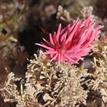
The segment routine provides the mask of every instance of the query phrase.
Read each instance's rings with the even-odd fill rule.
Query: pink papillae
[[[52,61],[54,60],[59,62],[67,62],[71,64],[74,64],[78,62],[81,58],[81,57],[85,56],[90,52],[92,47],[91,46],[99,36],[100,32],[100,26],[95,24],[95,23],[92,17],[88,17],[87,19],[82,20],[78,20],[76,21],[72,24],[68,24],[65,28],[61,28],[61,23],[59,26],[57,32],[56,32],[52,35],[51,33],[49,36],[49,41],[45,40],[44,39],[44,43],[40,44],[36,44],[46,49],[46,51],[44,53],[48,55]]]

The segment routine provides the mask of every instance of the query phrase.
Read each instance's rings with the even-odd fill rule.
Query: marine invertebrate
[[[44,39],[45,42],[41,44],[36,44],[46,49],[46,52],[43,53],[48,54],[52,61],[55,60],[59,62],[59,63],[62,62],[67,62],[71,64],[77,63],[81,58],[82,57],[86,55],[90,52],[91,48],[91,44],[100,36],[98,36],[100,33],[100,26],[95,23],[94,19],[90,16],[89,17],[83,20],[77,19],[79,20],[77,20],[72,24],[68,24],[65,28],[61,28],[61,23],[59,26],[57,32],[56,32],[52,35],[51,33],[50,36],[49,41],[48,41]]]

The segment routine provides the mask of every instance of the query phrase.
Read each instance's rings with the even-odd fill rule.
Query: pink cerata
[[[83,20],[79,20],[81,19],[76,20],[73,24],[68,24],[66,27],[62,28],[60,23],[57,32],[54,33],[49,35],[49,39],[48,41],[44,39],[44,43],[39,44],[39,43],[36,44],[40,46],[45,49],[46,49],[44,53],[45,54],[47,54],[52,61],[58,61],[59,63],[64,62],[66,62],[72,64],[78,63],[79,60],[84,56],[85,56],[91,51],[92,47],[91,45],[98,39],[100,32],[100,30],[101,26],[96,24],[93,18],[91,17],[89,17]]]

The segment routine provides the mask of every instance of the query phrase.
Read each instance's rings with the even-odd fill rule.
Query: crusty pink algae
[[[68,24],[66,27],[62,28],[61,27],[61,23],[59,26],[57,32],[56,32],[52,35],[51,33],[49,36],[49,41],[48,41],[44,39],[44,43],[38,44],[38,43],[36,44],[46,49],[46,51],[44,53],[48,55],[52,61],[54,60],[59,62],[66,62],[72,64],[74,64],[78,62],[82,57],[87,55],[91,50],[92,49],[91,44],[93,44],[94,43],[96,39],[98,39],[100,32],[100,25],[96,25],[94,19],[91,17],[89,17],[83,20],[77,20],[72,24]]]

